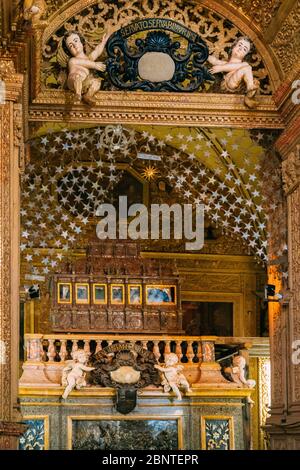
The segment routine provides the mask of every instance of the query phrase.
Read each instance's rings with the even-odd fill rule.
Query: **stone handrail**
[[[215,360],[214,347],[217,337],[213,336],[191,336],[185,337],[181,336],[129,335],[124,336],[120,335],[98,334],[93,335],[89,334],[53,334],[49,335],[35,334],[25,334],[26,353],[27,352],[26,362],[64,362],[65,360],[72,359],[72,353],[79,349],[83,349],[89,354],[97,353],[105,347],[117,342],[122,343],[128,342],[141,345],[146,349],[153,351],[155,356],[158,361],[164,361],[164,355],[173,352],[177,354],[180,362],[190,364],[200,362],[212,362]]]
[[[27,354],[23,367],[23,372],[20,382],[20,387],[61,387],[62,371],[65,366],[65,361],[72,360],[72,354],[79,349],[83,349],[88,354],[92,355],[115,343],[129,343],[138,345],[153,352],[157,362],[164,362],[165,355],[171,352],[175,353],[184,367],[183,372],[193,388],[214,386],[227,388],[237,387],[237,385],[227,381],[221,374],[221,365],[215,361],[215,344],[225,344],[238,346],[245,351],[251,347],[252,341],[260,345],[262,338],[231,338],[211,336],[198,336],[150,335],[78,334],[25,334],[25,341]],[[267,337],[263,342],[267,348]]]

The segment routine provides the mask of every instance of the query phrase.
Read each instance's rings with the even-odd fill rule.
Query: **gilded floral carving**
[[[291,234],[290,239],[291,262],[290,271],[291,280],[290,281],[290,287],[292,291],[292,298],[289,305],[289,314],[290,330],[292,333],[293,340],[298,340],[300,336],[300,257],[300,226],[299,222],[300,218],[300,185],[288,196],[290,198],[289,205],[289,225]],[[300,402],[300,370],[299,365],[293,365],[291,369],[291,375],[292,395],[293,401]],[[298,154],[300,147],[296,149]],[[298,173],[299,171],[299,165],[298,167]]]
[[[10,299],[10,213],[7,209],[10,205],[10,186],[7,182],[10,176],[10,167],[9,163],[10,149],[10,112],[9,105],[2,105],[1,109],[0,130],[1,142],[0,157],[1,199],[0,215],[1,225],[1,244],[0,248],[1,268],[1,282],[0,289],[7,295],[1,296],[0,307],[0,323],[1,339],[6,341],[7,351],[6,349],[7,357],[10,358],[11,350],[11,345],[10,308],[11,310]],[[10,369],[9,360],[4,364],[0,364],[0,389],[1,397],[0,401],[1,407],[1,419],[9,421],[11,412],[10,405],[10,396],[11,392],[10,385]]]
[[[264,31],[268,26],[272,20],[281,4],[283,3],[283,0],[232,0],[229,2],[238,8],[238,9],[242,10],[245,15],[259,27]]]
[[[259,27],[264,30],[267,28],[278,9],[282,3],[282,0],[231,0],[229,3],[239,10]],[[48,7],[47,13],[47,17],[49,17],[60,9],[68,4],[72,5],[72,0],[46,0]]]
[[[57,12],[63,6],[64,6],[69,3],[71,4],[73,2],[68,0],[46,0],[47,8],[45,15],[45,17],[49,17],[53,14]]]
[[[12,331],[12,318],[17,314],[17,310],[12,303],[13,294],[12,283],[12,269],[16,269],[12,264],[12,249],[17,251],[18,247],[13,247],[12,220],[16,213],[12,213],[13,178],[17,178],[17,175],[12,175],[12,161],[14,156],[12,152],[14,144],[21,145],[21,127],[15,138],[15,132],[21,124],[21,106],[9,102],[17,99],[22,85],[22,76],[16,74],[12,60],[6,59],[0,59],[0,75],[10,87],[14,80],[14,89],[8,91],[6,98],[6,103],[0,106],[0,204],[0,257],[1,261],[0,268],[0,339],[5,341],[6,349],[6,361],[0,365],[0,448],[13,449],[15,445],[16,437],[20,432],[21,426],[12,422],[14,415],[13,405],[16,398],[16,391],[14,387],[12,367],[17,368],[17,364],[12,364],[13,350],[15,346],[14,335],[18,333]],[[13,124],[14,115],[19,117],[18,124]],[[13,208],[17,211],[17,207]]]
[[[9,60],[1,58],[0,63],[0,75],[1,79],[4,79],[15,73],[15,70],[14,65],[12,60]]]
[[[298,145],[295,151],[290,153],[287,159],[282,162],[282,173],[284,185],[284,189],[287,194],[299,183],[300,175],[300,145]]]
[[[281,64],[283,71],[287,74],[295,69],[295,64],[299,64],[300,46],[300,0],[295,5],[295,6],[281,26],[281,27],[271,45]]]
[[[153,17],[166,17],[179,22],[198,34],[206,43],[210,49],[210,53],[216,54],[222,60],[228,60],[233,42],[236,38],[242,36],[242,32],[226,18],[197,3],[179,0],[173,1],[168,0],[163,3],[146,0],[135,0],[129,1],[121,0],[117,3],[105,0],[100,3],[91,1],[74,4],[66,12],[63,19],[57,17],[53,23],[45,31],[43,35],[42,81],[44,89],[61,89],[65,79],[59,65],[58,55],[62,45],[63,37],[66,33],[74,30],[78,32],[85,38],[87,53],[94,48],[106,29],[115,30],[138,19]],[[251,65],[254,77],[259,81],[261,94],[270,95],[271,91],[270,81],[263,59],[255,49],[251,54]],[[105,89],[111,89],[109,81],[103,83]],[[207,82],[206,89],[212,86]],[[65,19],[67,14],[69,18]]]

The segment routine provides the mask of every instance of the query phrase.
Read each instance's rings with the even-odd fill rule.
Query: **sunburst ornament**
[[[150,165],[146,167],[145,168],[141,175],[142,175],[143,178],[148,180],[149,181],[153,180],[159,176],[159,171],[154,166]]]

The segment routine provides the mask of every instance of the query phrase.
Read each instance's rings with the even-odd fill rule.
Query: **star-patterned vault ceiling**
[[[61,261],[72,250],[76,249],[79,240],[83,240],[89,224],[95,217],[95,212],[100,202],[111,202],[113,190],[121,179],[125,163],[146,178],[145,168],[150,163],[137,157],[140,152],[159,156],[161,160],[151,161],[151,165],[171,187],[179,203],[205,204],[205,216],[226,235],[240,238],[245,246],[245,253],[250,251],[260,262],[267,263],[269,258],[268,247],[268,223],[276,223],[276,214],[282,200],[280,175],[277,170],[280,163],[275,154],[269,157],[275,135],[260,130],[206,129],[151,126],[102,127],[78,129],[59,127],[52,129],[43,128],[31,142],[31,159],[22,178],[22,199],[21,218],[22,222],[21,245],[23,264],[23,274],[47,275],[57,270]],[[278,230],[281,234],[276,247],[279,256],[287,249],[285,238],[285,223],[278,221]]]

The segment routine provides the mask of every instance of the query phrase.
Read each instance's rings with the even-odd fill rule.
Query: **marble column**
[[[19,178],[20,166],[23,160],[23,125],[22,106],[19,102],[22,90],[23,76],[15,72],[13,61],[8,58],[0,58],[0,78],[3,92],[1,96],[0,113],[0,354],[0,449],[16,449],[18,444],[18,437],[24,430],[24,425],[20,424],[21,417],[19,413],[17,404],[18,382],[18,355],[19,333],[19,273],[20,269],[19,256]]]

